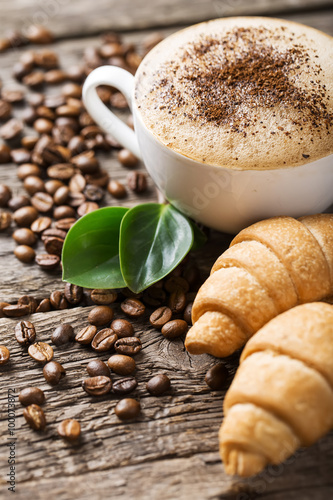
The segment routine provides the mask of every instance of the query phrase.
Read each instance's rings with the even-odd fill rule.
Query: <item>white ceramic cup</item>
[[[135,77],[123,69],[112,66],[104,66],[91,71],[83,86],[83,101],[88,111],[97,124],[137,157],[143,160],[149,173],[159,189],[170,202],[181,211],[201,223],[212,228],[234,234],[256,221],[278,215],[287,215],[295,217],[322,212],[333,203],[333,154],[316,161],[295,167],[269,170],[236,170],[204,164],[177,153],[160,142],[145,126],[136,105],[134,95]],[[98,97],[96,90],[98,85],[110,85],[120,90],[124,95],[133,114],[135,132],[111,112]]]

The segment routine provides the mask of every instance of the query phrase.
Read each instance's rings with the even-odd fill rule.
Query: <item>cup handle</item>
[[[134,76],[124,69],[114,66],[102,66],[92,71],[85,80],[82,91],[82,96],[84,104],[88,112],[97,124],[107,133],[111,135],[123,146],[134,154],[137,158],[142,159],[137,138],[135,132],[106,107],[97,94],[96,87],[100,85],[109,85],[118,89],[125,97],[131,110],[132,110],[132,103],[134,84]]]

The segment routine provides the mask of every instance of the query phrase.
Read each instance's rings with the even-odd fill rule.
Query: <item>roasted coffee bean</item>
[[[61,187],[64,186],[63,182],[59,180],[53,179],[48,181],[45,184],[45,188],[46,192],[52,196],[54,196],[55,192]]]
[[[0,318],[5,317],[4,310],[3,312],[3,308],[10,305],[9,303],[5,302],[0,302]]]
[[[93,325],[89,325],[89,326],[83,328],[76,334],[75,339],[75,340],[81,344],[85,345],[90,344],[94,337],[97,331],[97,327]]]
[[[76,174],[70,179],[69,184],[69,188],[72,193],[82,193],[84,190],[86,185],[86,181],[83,175],[79,174]]]
[[[67,163],[64,163],[60,164],[55,164],[48,168],[47,170],[47,174],[50,178],[58,180],[65,181],[69,180],[74,174],[75,172],[74,168],[71,164]]]
[[[2,164],[10,162],[11,157],[10,156],[10,148],[5,144],[0,144],[0,164]]]
[[[62,95],[66,97],[73,97],[79,99],[81,98],[82,93],[82,89],[81,85],[76,84],[71,82],[72,83],[68,83],[62,87]]]
[[[22,120],[28,125],[32,126],[36,119],[38,118],[36,110],[34,108],[30,107],[31,108],[25,108],[22,113]]]
[[[57,346],[65,345],[66,344],[70,342],[74,341],[75,336],[73,327],[69,324],[62,324],[56,328],[52,334],[51,339],[53,343]]]
[[[102,200],[104,196],[104,191],[99,187],[94,185],[90,185],[88,184],[85,188],[84,192],[83,193],[87,200],[91,202],[98,202]]]
[[[188,329],[188,326],[185,320],[177,319],[176,320],[172,320],[163,325],[162,330],[161,330],[164,337],[168,339],[174,339],[179,337],[186,333]]]
[[[43,254],[38,254],[35,259],[36,263],[43,269],[48,270],[52,270],[59,266],[60,261],[60,257],[59,256],[45,253]]]
[[[120,163],[124,166],[128,168],[133,168],[138,164],[138,160],[129,150],[125,149],[121,149],[117,154],[117,158]]]
[[[36,312],[37,306],[38,305],[36,300],[34,297],[26,295],[22,296],[21,296],[18,301],[18,305],[27,305],[29,308],[29,314],[32,314]]]
[[[100,206],[96,203],[94,202],[83,202],[77,209],[77,214],[81,217],[98,209],[99,207]]]
[[[71,207],[68,205],[61,205],[54,208],[53,215],[56,220],[71,218],[74,218],[76,213],[73,207]]]
[[[92,117],[86,112],[82,112],[80,115],[79,120],[80,127],[83,128],[90,125],[95,125],[95,123]]]
[[[34,56],[35,64],[38,66],[42,68],[47,70],[50,69],[57,68],[59,64],[58,56],[55,52],[48,49],[45,49],[35,52],[35,58]]]
[[[87,371],[90,377],[101,376],[111,377],[110,376],[110,371],[107,365],[102,360],[98,359],[89,362],[86,368]]]
[[[129,356],[124,355],[120,354],[115,354],[108,359],[107,364],[110,369],[115,373],[119,375],[123,375],[124,376],[132,374],[136,368],[136,364],[134,359]]]
[[[66,74],[67,72],[67,78],[72,81],[80,83],[84,80],[85,76],[85,74],[83,68],[79,66],[71,66],[71,67],[67,69]]]
[[[31,25],[28,29],[26,34],[27,38],[31,43],[40,44],[48,44],[53,42],[53,36],[51,32],[46,28],[42,26],[38,25]]]
[[[53,385],[57,385],[60,381],[66,374],[66,370],[64,368],[59,362],[55,361],[49,361],[43,368],[43,374],[45,379],[49,384]]]
[[[19,166],[17,170],[17,176],[20,180],[24,180],[29,177],[31,177],[36,178],[36,177],[40,178],[42,172],[41,171],[40,167],[37,165],[29,163],[27,163]],[[42,185],[44,188],[38,189],[36,191],[40,191],[44,190],[45,188],[45,184]]]
[[[172,316],[172,312],[170,308],[166,306],[162,306],[154,311],[151,315],[149,320],[152,326],[156,328],[162,328],[166,323],[170,321]]]
[[[63,105],[66,103],[66,99],[61,95],[47,95],[44,102],[45,106],[52,109],[53,110],[58,107]],[[56,120],[56,124],[58,123]],[[60,70],[55,70],[58,71]]]
[[[10,141],[15,139],[19,137],[23,129],[23,123],[19,120],[16,118],[12,118],[3,125],[0,129],[0,137],[6,141]]]
[[[21,317],[29,314],[29,307],[28,305],[20,304],[15,304],[13,305],[9,305],[2,308],[3,311],[6,316],[11,317]]]
[[[45,216],[37,218],[33,223],[32,223],[30,227],[33,232],[39,234],[43,233],[50,227],[52,223],[52,219],[49,217]],[[48,252],[51,253],[53,252]]]
[[[124,109],[128,108],[128,104],[126,99],[123,94],[122,94],[119,92],[115,92],[115,93],[111,95],[110,101],[110,105],[118,109]]]
[[[164,285],[165,289],[170,293],[171,293],[179,289],[183,290],[185,293],[188,292],[189,288],[189,284],[188,283],[185,279],[180,276],[171,276],[171,277],[167,279]]]
[[[36,236],[32,230],[27,228],[20,228],[15,230],[12,236],[16,243],[23,245],[33,246],[35,245],[37,241],[37,237]]]
[[[105,328],[98,332],[94,337],[91,343],[91,346],[95,351],[99,352],[103,352],[107,351],[111,349],[118,338],[111,328]]]
[[[12,115],[12,107],[10,103],[2,99],[0,99],[0,121],[4,121],[9,119]]]
[[[145,307],[143,303],[139,300],[134,298],[128,298],[123,302],[121,304],[121,310],[127,315],[134,318],[142,316],[145,312]]]
[[[27,406],[31,405],[32,404],[42,405],[45,401],[45,396],[44,392],[40,389],[36,387],[29,387],[22,389],[19,394],[19,400],[22,405]]]
[[[70,206],[73,208],[77,208],[83,204],[86,200],[86,199],[83,193],[79,192],[70,192],[68,202],[69,206]]]
[[[37,192],[31,199],[31,203],[33,207],[35,207],[39,212],[43,213],[48,212],[52,209],[53,205],[53,199],[48,193],[42,192]]]
[[[102,101],[103,103],[108,104],[111,96],[112,95],[112,91],[110,87],[106,86],[100,86],[96,89],[99,97]]]
[[[14,250],[14,254],[18,260],[19,260],[24,263],[28,263],[32,262],[35,258],[35,253],[34,249],[27,245],[18,245]]]
[[[59,436],[63,438],[67,441],[71,443],[76,441],[79,439],[81,432],[81,428],[80,424],[77,420],[73,419],[65,419],[58,425],[57,430]]]
[[[1,97],[6,101],[12,104],[22,102],[24,98],[24,94],[25,95],[23,91],[19,89],[9,89],[4,88],[1,92]]]
[[[45,363],[51,361],[53,357],[53,351],[52,347],[48,344],[44,342],[36,342],[38,343],[31,344],[28,349],[28,352],[31,357],[36,361],[40,362],[41,363]]]
[[[76,106],[65,104],[56,108],[56,115],[60,117],[75,117],[79,116],[80,112],[80,108],[79,110]]]
[[[34,325],[29,321],[21,321],[16,325],[15,330],[15,336],[18,343],[22,345],[26,346],[35,342],[36,338],[36,333]]]
[[[27,423],[32,429],[37,431],[44,430],[46,426],[46,421],[44,412],[40,406],[36,404],[32,404],[28,406],[23,410],[23,415]]]
[[[210,388],[215,391],[222,390],[226,388],[226,384],[229,374],[227,369],[224,364],[220,363],[208,369],[205,377],[205,381]]]
[[[122,56],[123,54],[123,48],[122,44],[115,42],[111,42],[103,45],[100,49],[100,54],[103,58],[107,59],[114,56]]]
[[[94,376],[96,377],[87,378],[83,380],[82,385],[83,389],[90,395],[95,396],[99,396],[104,395],[110,392],[112,388],[112,382],[110,377],[102,376]]]
[[[43,118],[39,118],[34,122],[33,126],[36,131],[40,134],[49,134],[52,132],[53,126],[53,122],[50,120]]]
[[[143,294],[142,301],[147,305],[154,307],[162,306],[163,302],[164,304],[166,300],[166,292],[161,288],[154,285],[148,288]]]
[[[188,325],[192,325],[192,316],[191,318],[193,302],[190,302],[190,304],[189,302],[185,308],[183,317],[184,319],[188,324]]]
[[[43,104],[45,98],[44,94],[40,93],[32,93],[27,95],[26,99],[28,103],[29,104],[33,107],[37,107]],[[28,54],[29,60],[28,58],[27,63],[35,64],[34,63],[34,53],[32,52],[29,53],[25,51],[24,56],[25,58]]]
[[[186,295],[182,289],[178,288],[172,292],[169,298],[168,305],[174,314],[178,314],[181,313],[184,309],[186,305],[187,299],[186,300]]]
[[[21,145],[26,149],[28,149],[28,151],[31,151],[34,147],[38,141],[38,137],[36,136],[24,136],[21,140]]]
[[[43,240],[45,249],[47,253],[56,255],[61,256],[62,249],[64,241],[63,239],[55,237],[50,237],[48,238],[44,238]]]
[[[154,396],[159,396],[161,395],[170,389],[171,383],[170,385],[170,380],[168,376],[164,374],[158,374],[149,380],[146,385],[146,388],[149,393]]]
[[[40,177],[32,175],[28,175],[30,176],[25,177],[23,184],[25,189],[31,196],[39,192],[41,192],[45,191],[45,186],[44,182]]]
[[[78,122],[76,118],[63,116],[60,116],[56,118],[55,122],[55,126],[59,126],[60,127],[64,126],[68,126],[72,128],[75,133],[78,133],[79,131],[79,126]]]
[[[6,346],[0,345],[0,365],[4,365],[5,364],[9,361],[10,357],[10,352]]]
[[[94,151],[87,151],[75,156],[74,156],[71,160],[74,165],[79,168],[83,175],[84,174],[93,174],[99,171],[99,163],[97,159],[94,155]]]
[[[69,195],[69,188],[66,186],[62,186],[57,189],[53,196],[54,202],[58,205],[63,205],[67,202]]]
[[[29,206],[25,206],[21,208],[20,208],[14,212],[13,216],[14,220],[18,226],[23,227],[29,227],[32,223],[33,221],[37,219],[38,215],[38,212],[35,207]]]
[[[36,89],[41,86],[44,82],[44,73],[40,71],[36,70],[23,77],[22,82],[26,85],[32,88],[36,88]]]
[[[49,229],[45,229],[42,234],[41,239],[43,242],[47,239],[55,237],[63,240],[65,239],[67,233],[65,231],[57,229],[58,228],[47,228]]]
[[[19,148],[11,151],[11,157],[12,161],[18,165],[28,163],[31,161],[31,152],[24,148]]]
[[[90,125],[83,128],[80,133],[81,135],[85,140],[90,139],[95,139],[97,136],[102,134],[102,132],[100,128],[98,126],[94,125]]]
[[[71,284],[72,283],[66,283],[64,293],[66,299],[70,304],[75,305],[81,302],[81,301],[83,297],[83,288],[79,286]]]
[[[44,74],[44,79],[45,83],[50,84],[58,84],[62,83],[66,80],[67,76],[66,72],[60,69],[51,69]]]
[[[113,321],[112,322],[110,326],[116,334],[117,334],[118,338],[133,337],[134,335],[134,329],[132,324],[128,321],[124,319],[117,319]]]
[[[51,306],[50,301],[47,297],[47,299],[43,299],[39,304],[36,310],[36,313],[44,312],[48,312],[51,310]]]
[[[129,188],[134,192],[138,194],[145,192],[147,188],[147,178],[145,174],[140,172],[130,172],[127,177],[127,183]]]
[[[86,143],[82,137],[74,135],[70,140],[68,143],[68,149],[71,151],[72,155],[77,155],[83,152],[87,149]]]
[[[56,144],[66,146],[71,139],[75,135],[75,131],[68,125],[64,125],[60,126],[57,126],[52,129],[52,136]]]
[[[109,176],[108,172],[102,169],[100,171],[95,174],[86,174],[85,177],[87,184],[93,184],[100,187],[104,187],[103,188],[107,186],[109,180]]]
[[[115,198],[117,199],[121,199],[125,197],[126,197],[127,193],[125,186],[120,182],[115,180],[110,180],[107,187],[108,192]]]
[[[115,394],[119,396],[126,395],[135,390],[138,384],[137,381],[135,377],[128,377],[120,379],[114,382],[113,385],[112,389],[114,393]]]
[[[115,413],[120,420],[125,420],[125,421],[137,418],[141,411],[141,407],[139,402],[131,398],[125,398],[120,401],[117,404],[115,408]]]
[[[10,213],[6,212],[5,212],[1,210],[0,213],[0,231],[6,230],[11,225],[12,217]]]
[[[107,305],[112,303],[116,301],[118,296],[116,292],[112,290],[104,289],[95,289],[91,291],[91,299],[95,304],[102,305]]]
[[[113,310],[109,307],[105,305],[100,305],[102,306],[97,306],[92,309],[89,313],[88,318],[88,322],[93,325],[98,326],[102,326],[106,325],[111,322],[114,314]]]
[[[53,121],[55,119],[55,115],[53,111],[48,107],[44,105],[43,105],[36,107],[36,111],[39,118],[42,118]]]
[[[8,204],[8,208],[9,208],[14,211],[15,211],[23,207],[31,205],[30,204],[30,199],[28,196],[22,195],[16,195],[18,196],[14,196],[9,200]]]
[[[61,291],[53,291],[50,296],[50,300],[51,304],[55,309],[59,310],[66,309],[68,306],[68,304],[63,292]]]
[[[136,354],[141,351],[142,347],[142,344],[139,338],[135,337],[124,337],[126,338],[121,338],[116,341],[114,345],[114,347],[117,353],[131,356]]]
[[[62,230],[67,231],[76,223],[76,219],[74,218],[64,218],[64,219],[57,220],[55,224],[56,228]]]

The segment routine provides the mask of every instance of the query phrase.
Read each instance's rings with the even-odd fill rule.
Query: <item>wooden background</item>
[[[217,435],[222,418],[223,393],[209,391],[204,381],[205,372],[217,361],[209,356],[190,356],[184,349],[183,338],[170,343],[148,325],[147,317],[134,325],[145,347],[136,358],[139,385],[133,396],[140,399],[143,411],[138,421],[128,424],[120,423],[114,413],[116,399],[111,395],[96,399],[87,396],[80,387],[87,362],[97,354],[76,344],[68,348],[55,348],[55,359],[65,366],[68,376],[55,389],[45,383],[41,369],[14,340],[13,330],[17,319],[0,319],[1,344],[7,345],[11,352],[11,363],[1,368],[0,397],[1,466],[0,499],[9,497],[6,481],[8,471],[7,389],[13,387],[18,391],[28,385],[36,385],[46,391],[46,402],[44,406],[48,425],[44,433],[36,433],[28,428],[22,416],[22,406],[16,403],[16,499],[102,499],[175,500],[251,500],[257,498],[271,500],[325,500],[333,497],[333,432],[309,449],[300,451],[286,463],[278,467],[271,467],[255,478],[243,480],[226,476],[219,458]],[[333,2],[329,0],[212,0],[157,0],[152,3],[145,0],[94,0],[50,0],[45,2],[34,0],[2,0],[0,37],[10,29],[25,30],[30,23],[41,23],[53,30],[58,38],[54,46],[64,67],[80,61],[84,48],[99,45],[98,33],[108,29],[121,31],[125,41],[139,43],[147,34],[156,29],[166,35],[185,25],[211,18],[230,15],[274,15],[310,25],[333,35]],[[64,288],[58,272],[44,273],[37,266],[20,264],[13,255],[14,244],[8,231],[0,236],[0,263],[1,267],[0,300],[14,303],[24,293],[46,298],[51,291]],[[79,308],[34,315],[30,318],[36,326],[38,339],[49,341],[52,332],[60,323],[71,323],[76,331],[85,324],[90,308]],[[205,277],[217,256],[227,247],[231,237],[213,232],[207,246],[195,256]],[[56,428],[61,419],[76,417],[82,424],[82,440],[77,446],[66,445],[57,435]],[[172,381],[172,390],[163,397],[153,398],[145,391],[145,383],[153,375],[160,372],[167,373]],[[20,49],[0,54],[0,76],[6,86],[12,85],[11,68],[20,56]],[[16,179],[15,166],[0,166],[0,183],[9,184],[14,193],[23,193],[21,183]],[[123,180],[126,174],[112,155],[101,155],[101,162],[113,178]],[[145,197],[130,196],[124,203],[128,206],[157,198],[152,182]],[[232,375],[235,371],[238,359],[237,355],[225,361]],[[116,306],[116,316],[122,317]],[[107,354],[100,359],[107,360]]]

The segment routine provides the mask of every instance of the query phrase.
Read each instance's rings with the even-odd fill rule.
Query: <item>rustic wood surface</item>
[[[184,338],[169,342],[157,331],[148,325],[148,312],[142,320],[134,322],[136,332],[141,338],[144,348],[136,358],[139,385],[133,395],[140,400],[143,410],[138,421],[128,424],[120,423],[114,413],[116,398],[110,395],[96,399],[88,396],[80,387],[88,361],[97,357],[107,361],[109,354],[97,355],[90,349],[76,344],[61,348],[54,347],[55,359],[64,365],[68,375],[57,387],[51,387],[45,381],[41,369],[15,341],[13,332],[17,319],[0,318],[1,343],[11,350],[11,362],[1,368],[0,415],[1,455],[0,499],[7,498],[8,449],[7,400],[8,389],[15,389],[16,395],[26,385],[36,385],[46,392],[45,412],[48,424],[44,433],[37,433],[28,428],[22,415],[23,407],[16,401],[16,498],[75,500],[80,499],[103,499],[107,495],[113,499],[156,500],[251,500],[257,498],[271,500],[325,500],[333,497],[333,432],[308,449],[299,451],[281,466],[268,468],[256,478],[243,480],[226,476],[219,457],[217,435],[222,418],[223,392],[210,392],[204,381],[205,371],[217,361],[210,356],[191,356],[184,350]],[[244,0],[202,1],[156,1],[152,9],[147,2],[97,2],[86,2],[54,0],[54,4],[60,8],[48,21],[59,37],[71,37],[96,32],[111,27],[108,14],[117,30],[133,30],[124,35],[124,41],[139,43],[157,25],[166,36],[180,26],[218,15],[282,13],[282,17],[311,25],[333,35],[333,10],[320,8],[332,6],[332,1],[300,0],[282,0],[278,2],[259,0],[250,4]],[[14,244],[10,236],[13,228],[0,236],[1,279],[0,301],[15,302],[21,295],[28,294],[41,298],[64,286],[59,272],[45,273],[36,266],[20,264],[13,255]],[[49,342],[52,331],[61,323],[71,323],[77,331],[86,324],[90,307],[79,307],[66,310],[33,315],[29,318],[36,326],[38,339]],[[80,61],[85,47],[99,45],[98,37],[59,40],[54,46],[64,67]],[[28,19],[45,4],[20,1],[6,3],[1,30],[22,26],[23,16]],[[230,236],[212,232],[207,246],[195,255],[204,279],[216,257],[229,245]],[[78,445],[68,445],[57,436],[56,427],[63,418],[77,418],[82,424],[82,437]],[[159,371],[168,374],[172,382],[172,388],[164,397],[152,398],[145,389],[145,382]],[[0,55],[1,67],[0,74],[5,86],[20,86],[11,80],[11,66],[19,59],[20,49]],[[15,165],[0,166],[0,183],[9,184],[15,193],[23,193],[21,182],[17,180]],[[103,166],[114,179],[124,180],[127,172],[120,167],[113,154],[99,155]],[[155,186],[150,181],[148,193],[141,197],[131,195],[122,203],[130,207],[140,201],[156,200]],[[226,360],[231,378],[237,366],[238,354]],[[216,10],[222,6],[235,11],[223,13]],[[114,307],[117,317],[123,317],[117,303]],[[108,196],[105,203],[115,204]],[[17,107],[18,117],[23,110]]]

